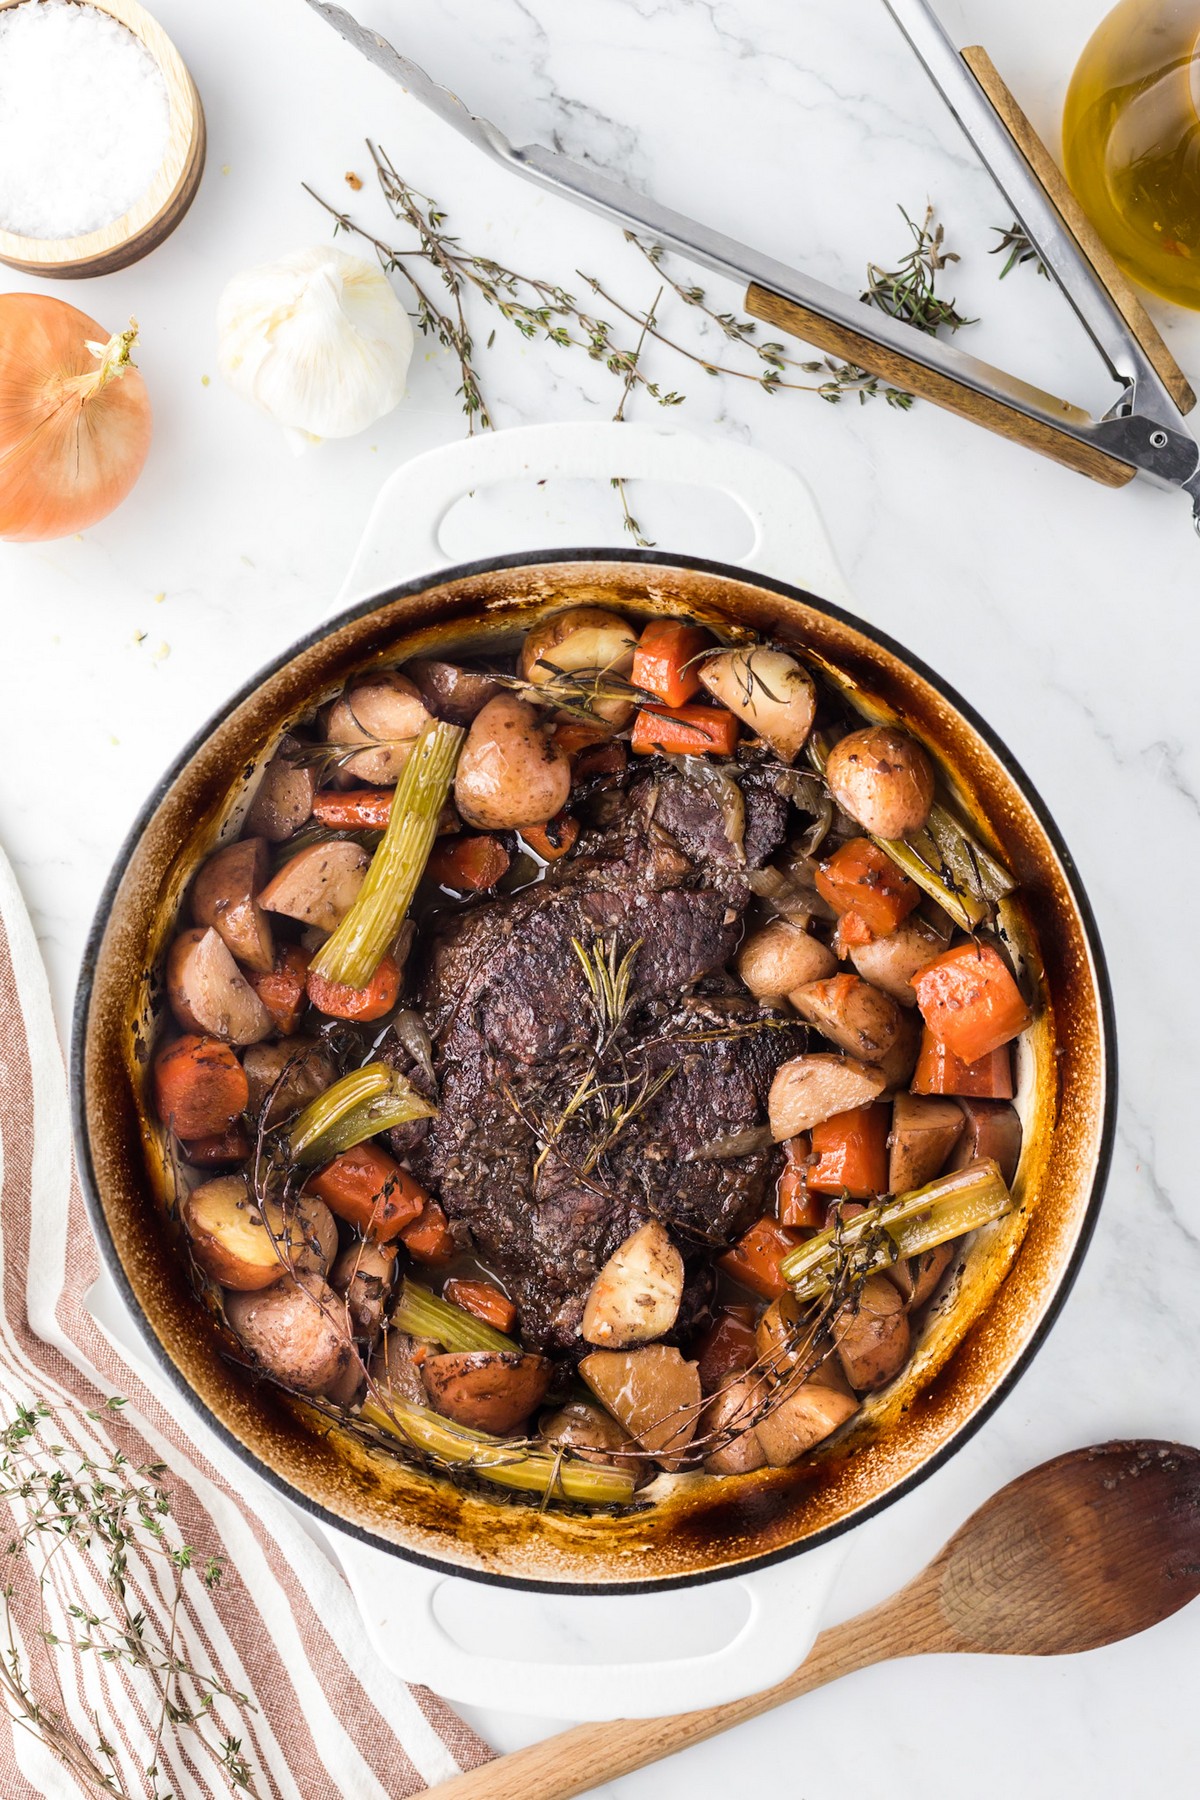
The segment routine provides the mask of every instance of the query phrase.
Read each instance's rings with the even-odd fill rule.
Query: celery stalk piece
[[[463,1309],[441,1298],[422,1285],[405,1277],[393,1318],[393,1325],[410,1336],[431,1339],[450,1352],[489,1350],[520,1353],[521,1346],[512,1338]]]
[[[436,1116],[437,1108],[418,1094],[403,1077],[395,1075],[390,1090],[365,1101],[348,1111],[324,1132],[318,1145],[306,1152],[300,1160],[307,1162],[329,1159],[373,1137],[409,1121]]]
[[[925,826],[904,839],[889,840],[868,834],[911,880],[938,902],[958,926],[972,933],[993,916],[997,903],[1017,886],[1009,872],[979,844],[947,807],[935,801]],[[807,747],[808,759],[819,774],[823,774],[831,744],[823,734],[814,734]]]
[[[387,1411],[370,1399],[361,1406],[361,1415],[377,1428],[451,1466],[469,1469],[484,1479],[503,1486],[593,1505],[626,1503],[633,1498],[635,1479],[631,1472],[606,1465],[537,1453],[519,1442],[507,1442],[454,1423],[429,1410],[391,1399]]]
[[[780,1263],[781,1273],[799,1299],[808,1300],[829,1290],[837,1268],[839,1254],[853,1253],[860,1244],[869,1253],[873,1239],[878,1246],[870,1256],[870,1268],[883,1268],[900,1259],[915,1256],[985,1225],[1010,1211],[1014,1202],[995,1162],[990,1158],[977,1159],[959,1171],[943,1176],[913,1192],[877,1203],[841,1226],[840,1237],[833,1228],[822,1232],[788,1254]],[[880,1229],[888,1241],[878,1242]]]
[[[395,939],[425,869],[443,806],[449,793],[465,731],[441,721],[431,721],[422,728],[397,782],[388,827],[373,857],[362,886],[349,911],[312,960],[312,968],[325,980],[360,988],[367,985]]]
[[[293,1124],[289,1136],[289,1148],[293,1159],[306,1162],[326,1160],[323,1143],[327,1133],[353,1109],[386,1093],[392,1086],[394,1071],[384,1062],[374,1062],[343,1077],[314,1099],[300,1114]]]

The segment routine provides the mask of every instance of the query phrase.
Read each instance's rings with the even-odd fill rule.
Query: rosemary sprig
[[[168,1734],[186,1735],[189,1754],[205,1759],[223,1774],[233,1793],[261,1795],[239,1739],[225,1731],[216,1708],[254,1709],[252,1700],[190,1664],[181,1650],[195,1583],[212,1591],[221,1581],[223,1562],[184,1543],[174,1523],[164,1464],[133,1465],[116,1449],[108,1459],[64,1446],[65,1420],[40,1398],[21,1406],[0,1434],[0,1500],[15,1508],[17,1521],[6,1550],[15,1568],[3,1586],[4,1640],[0,1657],[0,1699],[13,1722],[39,1739],[81,1784],[97,1794],[124,1800],[172,1800],[158,1752]],[[98,1728],[86,1735],[71,1718],[56,1669],[53,1693],[34,1691],[34,1664],[26,1643],[30,1621],[16,1616],[18,1587],[28,1590],[31,1579],[38,1599],[34,1635],[57,1656],[121,1666],[147,1684],[155,1699],[149,1713],[155,1722],[151,1761],[135,1789],[129,1785],[115,1751]],[[86,1563],[89,1585],[107,1593],[107,1612],[69,1603],[70,1635],[52,1629],[48,1598],[54,1590],[58,1562],[73,1557]],[[126,1582],[131,1560],[158,1567],[170,1624],[164,1642],[157,1639],[144,1615],[135,1610]],[[125,1401],[111,1396],[102,1413],[116,1413]],[[101,1411],[79,1414],[99,1421]]]
[[[1035,245],[1019,222],[1015,221],[1008,229],[996,227],[989,228],[1000,236],[1000,240],[987,254],[994,255],[1008,252],[1007,259],[999,273],[999,279],[1003,279],[1016,267],[1032,262],[1036,264],[1035,273],[1049,280],[1049,273]]]

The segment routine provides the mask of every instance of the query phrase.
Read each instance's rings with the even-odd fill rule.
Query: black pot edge
[[[426,1569],[492,1586],[546,1594],[613,1596],[664,1592],[748,1575],[829,1543],[913,1491],[971,1439],[1012,1391],[1053,1327],[1071,1291],[1095,1229],[1111,1166],[1117,1107],[1117,1064],[1115,1015],[1107,966],[1092,908],[1073,859],[1048,808],[1018,761],[978,712],[924,662],[888,635],[837,604],[755,571],[689,555],[623,547],[518,552],[438,569],[356,602],[300,638],[251,677],[188,741],[152,790],[127,833],[102,890],[85,947],[73,1011],[69,1067],[72,1128],[87,1211],[104,1260],[149,1351],[188,1405],[238,1458],[288,1500],[334,1531]],[[270,1470],[212,1414],[181,1375],[142,1314],[111,1237],[99,1197],[83,1101],[84,1050],[94,971],[112,903],[130,858],[148,822],[183,769],[219,725],[285,664],[347,622],[430,587],[508,568],[589,561],[687,568],[733,582],[750,583],[826,612],[895,655],[957,709],[1005,766],[1045,831],[1061,863],[1084,928],[1100,1004],[1106,1094],[1100,1141],[1087,1207],[1074,1246],[1046,1310],[1004,1378],[958,1431],[919,1468],[877,1499],[799,1543],[727,1566],[672,1577],[623,1583],[570,1583],[496,1574],[417,1553],[342,1519]]]

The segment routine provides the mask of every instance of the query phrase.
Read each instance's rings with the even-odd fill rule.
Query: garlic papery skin
[[[231,387],[284,427],[298,448],[315,439],[351,437],[394,409],[403,396],[415,338],[409,316],[379,267],[325,245],[247,270],[229,281],[217,306],[219,370]]]

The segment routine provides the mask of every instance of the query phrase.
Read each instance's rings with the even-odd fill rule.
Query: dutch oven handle
[[[339,599],[345,606],[419,574],[434,574],[449,561],[439,542],[442,523],[455,502],[474,490],[508,480],[587,479],[607,484],[615,477],[715,489],[725,493],[750,517],[755,541],[740,561],[753,572],[789,582],[836,604],[853,606],[811,490],[797,473],[765,453],[726,439],[704,437],[663,424],[586,421],[526,425],[468,438],[425,453],[394,471],[380,491]]]
[[[326,1534],[347,1576],[371,1643],[388,1667],[404,1679],[426,1685],[453,1702],[560,1720],[585,1721],[653,1717],[715,1706],[769,1688],[794,1670],[811,1650],[847,1550],[844,1538],[730,1579],[747,1601],[746,1619],[726,1644],[702,1654],[595,1661],[571,1651],[588,1640],[588,1608],[596,1603],[587,1592],[571,1594],[567,1600],[519,1589],[506,1594],[507,1615],[519,1642],[521,1610],[534,1607],[555,1637],[555,1661],[540,1661],[488,1652],[482,1631],[472,1647],[460,1642],[437,1616],[436,1594],[452,1577],[326,1529]],[[624,1594],[618,1602],[629,1617],[620,1634],[632,1647],[651,1645],[657,1621],[668,1620],[678,1594]]]

